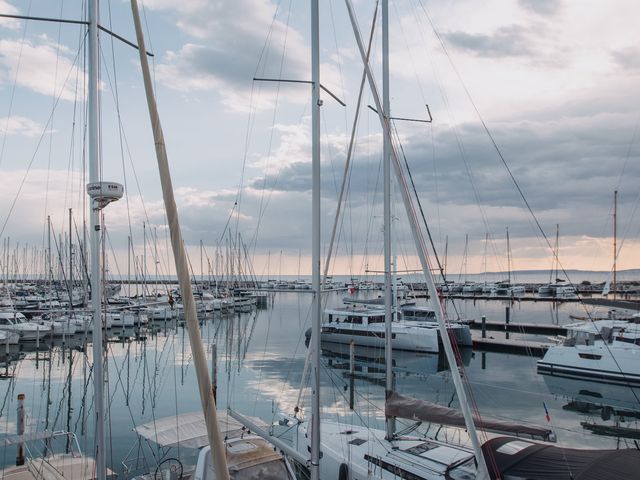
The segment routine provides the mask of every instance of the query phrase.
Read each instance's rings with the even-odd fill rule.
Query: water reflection
[[[279,410],[292,413],[302,385],[301,404],[309,405],[308,377],[303,379],[306,351],[303,332],[310,326],[310,294],[288,292],[276,294],[271,308],[247,313],[200,317],[202,336],[211,366],[212,352],[216,351],[218,401],[221,408],[231,405],[241,412],[271,421]],[[560,442],[575,446],[614,447],[620,438],[630,439],[631,430],[637,430],[639,403],[626,388],[539,376],[536,371],[536,357],[474,352],[462,349],[465,376],[479,410],[488,416],[545,424],[543,402],[547,405]],[[137,441],[132,427],[162,417],[198,410],[199,402],[188,335],[181,320],[153,321],[145,327],[112,329],[107,334],[107,382],[109,413],[110,467],[122,474],[120,463]],[[16,394],[25,393],[31,423],[28,430],[69,428],[77,434],[84,453],[93,449],[93,418],[92,359],[90,335],[79,334],[20,345],[0,346],[0,428],[7,433],[15,433]],[[380,427],[383,423],[385,353],[380,349],[355,347],[355,376],[350,378],[349,345],[322,344],[321,399],[324,414]],[[458,400],[443,356],[395,351],[393,366],[396,390],[403,394],[455,407]],[[578,304],[521,303],[510,304],[511,322],[567,323],[571,313],[582,312]],[[506,305],[498,301],[456,302],[461,317],[479,319],[483,314],[491,322],[504,319]],[[0,463],[11,464],[16,455],[14,449],[0,449]],[[328,294],[327,306],[340,306],[342,294]],[[351,379],[353,383],[353,402],[350,395]]]

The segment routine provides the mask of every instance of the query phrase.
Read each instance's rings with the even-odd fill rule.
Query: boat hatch
[[[437,444],[433,444],[426,442],[424,442],[414,446],[406,449],[405,452],[410,453],[415,455],[419,455],[433,448],[438,446]]]
[[[452,468],[465,462],[474,455],[472,453],[444,445],[437,445],[437,448],[433,448],[422,454],[420,457],[427,458],[444,466],[447,468]]]
[[[349,441],[349,444],[359,446],[367,442],[367,440],[359,438],[354,438],[353,440]]]
[[[340,434],[345,435],[351,435],[357,433],[358,433],[358,431],[352,430],[346,430],[341,432],[340,433]]]
[[[532,445],[530,442],[516,440],[504,444],[497,449],[496,451],[500,453],[511,455],[515,454],[528,447]]]
[[[602,355],[586,353],[579,353],[579,357],[583,359],[598,360],[602,359]]]
[[[236,442],[226,445],[226,449],[229,453],[236,454],[240,454],[248,452],[257,448],[253,443],[246,441]]]

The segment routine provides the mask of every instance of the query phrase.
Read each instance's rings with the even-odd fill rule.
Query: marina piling
[[[355,384],[354,386],[355,380],[355,345],[352,339],[350,343],[349,370],[350,373],[349,378],[350,378],[349,383],[349,407],[352,411],[354,408],[354,400],[355,394],[354,390]]]
[[[24,435],[25,423],[25,409],[24,404],[25,394],[19,394],[17,398],[18,399],[17,416],[17,435]],[[24,454],[24,444],[21,442],[19,442],[17,447],[16,466],[24,465],[25,461]]]
[[[214,399],[217,403],[217,346],[214,342],[211,346],[212,354],[211,362],[212,362],[211,368],[212,374],[211,372],[212,378],[212,388]]]
[[[508,304],[505,308],[505,333],[507,341],[509,338],[509,326],[508,328],[510,321],[510,307]]]

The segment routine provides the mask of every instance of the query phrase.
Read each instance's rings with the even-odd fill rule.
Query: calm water
[[[251,313],[208,317],[202,320],[202,334],[209,354],[214,343],[218,353],[218,403],[221,408],[231,404],[236,410],[271,421],[276,411],[293,412],[301,382],[306,352],[304,332],[310,325],[310,294],[292,292],[275,294],[272,308]],[[620,425],[638,431],[637,416],[640,407],[631,392],[622,388],[546,377],[536,374],[536,358],[494,353],[466,352],[465,359],[467,376],[473,388],[473,398],[483,414],[545,424],[544,401],[560,442],[575,446],[614,447],[626,440],[592,434],[582,424]],[[156,322],[142,331],[113,331],[108,346],[109,466],[120,474],[124,474],[123,459],[139,455],[137,438],[132,430],[135,425],[200,408],[188,338],[180,322]],[[0,432],[14,434],[18,393],[25,393],[28,413],[28,431],[69,429],[77,434],[83,453],[93,452],[93,389],[90,377],[91,353],[82,352],[83,339],[77,335],[72,342],[76,349],[55,347],[50,351],[25,351],[23,359],[12,363],[7,370],[13,377],[0,380]],[[324,415],[328,418],[352,418],[354,422],[364,421],[374,426],[383,426],[384,366],[379,360],[384,352],[369,349],[355,352],[359,357],[357,368],[364,375],[355,382],[356,415],[348,409],[347,351],[344,347],[327,345],[323,352],[322,401]],[[401,393],[457,406],[453,386],[443,360],[436,355],[420,355],[399,352],[395,357],[396,389]],[[511,307],[511,322],[568,323],[570,314],[584,315],[581,305],[524,302]],[[455,304],[462,318],[476,318],[486,315],[489,320],[504,320],[505,305],[499,302],[469,301]],[[14,447],[0,450],[1,465],[12,465],[15,459]],[[329,305],[340,305],[343,293],[330,293],[327,300]],[[153,463],[150,448],[145,447],[149,463]],[[179,455],[189,458],[189,453],[183,449]],[[304,407],[311,405],[305,395]]]

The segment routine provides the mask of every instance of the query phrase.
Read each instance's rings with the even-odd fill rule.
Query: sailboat
[[[201,449],[196,467],[191,477],[195,480],[254,479],[277,480],[282,479],[293,479],[293,473],[283,457],[261,438],[257,437],[231,421],[223,412],[218,413],[207,366],[205,353],[196,312],[196,306],[174,196],[163,132],[157,109],[145,47],[137,0],[131,0],[131,4],[148,107],[156,149],[157,158],[177,275],[184,308],[184,312],[201,399],[202,411],[177,418],[173,417],[164,422],[171,427],[163,433],[174,439],[180,439],[180,428],[196,429],[198,433],[191,438]],[[150,430],[151,434],[147,433],[147,438],[169,447],[173,442],[166,442],[158,437],[155,422],[152,427],[140,426],[138,433],[143,435]],[[224,425],[224,438],[220,427]],[[180,427],[175,429],[176,421]]]
[[[604,319],[593,320],[567,325],[567,335],[562,344],[549,348],[542,359],[537,362],[538,372],[548,375],[570,378],[583,378],[598,382],[634,387],[640,386],[640,325],[622,320]]]
[[[101,155],[99,147],[99,64],[98,47],[99,43],[98,10],[98,0],[87,0],[88,22],[88,138],[89,182],[87,186],[87,193],[90,198],[91,238],[91,307],[94,325],[103,321],[102,305],[101,266],[100,258],[101,226],[100,216],[103,209],[109,204],[121,198],[124,192],[121,184],[103,181],[101,177]],[[4,475],[16,479],[39,478],[62,478],[69,477],[81,479],[107,479],[113,474],[106,466],[106,447],[105,428],[106,418],[104,405],[103,340],[103,328],[93,328],[93,360],[95,435],[95,459],[73,452],[55,455],[48,447],[44,449],[45,455],[28,459],[12,469],[6,469]],[[43,440],[48,443],[59,434],[48,432],[43,432],[35,434],[35,439]],[[19,435],[15,442],[20,444],[34,439]],[[64,435],[74,435],[65,431]],[[28,20],[33,18],[23,17]]]
[[[576,291],[575,287],[564,280],[558,278],[559,257],[559,225],[556,225],[556,235],[552,266],[550,274],[555,277],[555,281],[551,278],[549,283],[540,287],[538,290],[538,295],[542,297],[553,297],[558,298],[573,297],[576,295]]]
[[[564,478],[573,471],[585,472],[585,465],[579,461],[587,457],[590,464],[608,456],[625,460],[610,470],[629,475],[640,466],[640,452],[629,450],[615,452],[575,451],[512,437],[496,437],[481,445],[476,430],[476,421],[485,431],[496,431],[554,439],[551,430],[540,427],[487,419],[472,414],[453,350],[441,304],[435,301],[435,313],[461,408],[460,412],[419,400],[404,397],[394,392],[392,380],[390,251],[389,218],[389,191],[391,158],[401,187],[402,198],[410,221],[411,230],[430,295],[436,300],[438,293],[429,266],[423,240],[413,213],[413,208],[392,141],[389,125],[388,68],[388,3],[383,0],[383,67],[384,103],[380,100],[350,1],[345,0],[366,74],[384,135],[385,207],[385,288],[386,425],[386,431],[348,425],[338,422],[318,421],[318,386],[320,365],[317,355],[320,345],[317,304],[312,307],[314,321],[310,346],[312,371],[313,406],[311,422],[291,419],[288,425],[295,430],[294,442],[295,458],[304,458],[308,452],[312,453],[311,461],[307,462],[312,478],[369,479],[405,478],[410,479],[504,478],[504,475],[520,478],[519,471],[525,472],[523,478],[551,478],[544,474],[545,458],[566,458],[565,463],[556,467],[557,478]],[[466,427],[473,449],[419,437],[408,437],[395,432],[395,417]],[[316,149],[318,138],[318,68],[317,6],[315,0],[312,4],[312,20],[313,124],[314,166],[319,154]],[[314,247],[320,220],[314,215],[313,235]],[[318,273],[319,259],[314,249],[314,274]],[[319,176],[314,167],[314,201]],[[314,275],[314,285],[318,286],[320,278]],[[319,290],[315,289],[315,301],[319,299]]]

